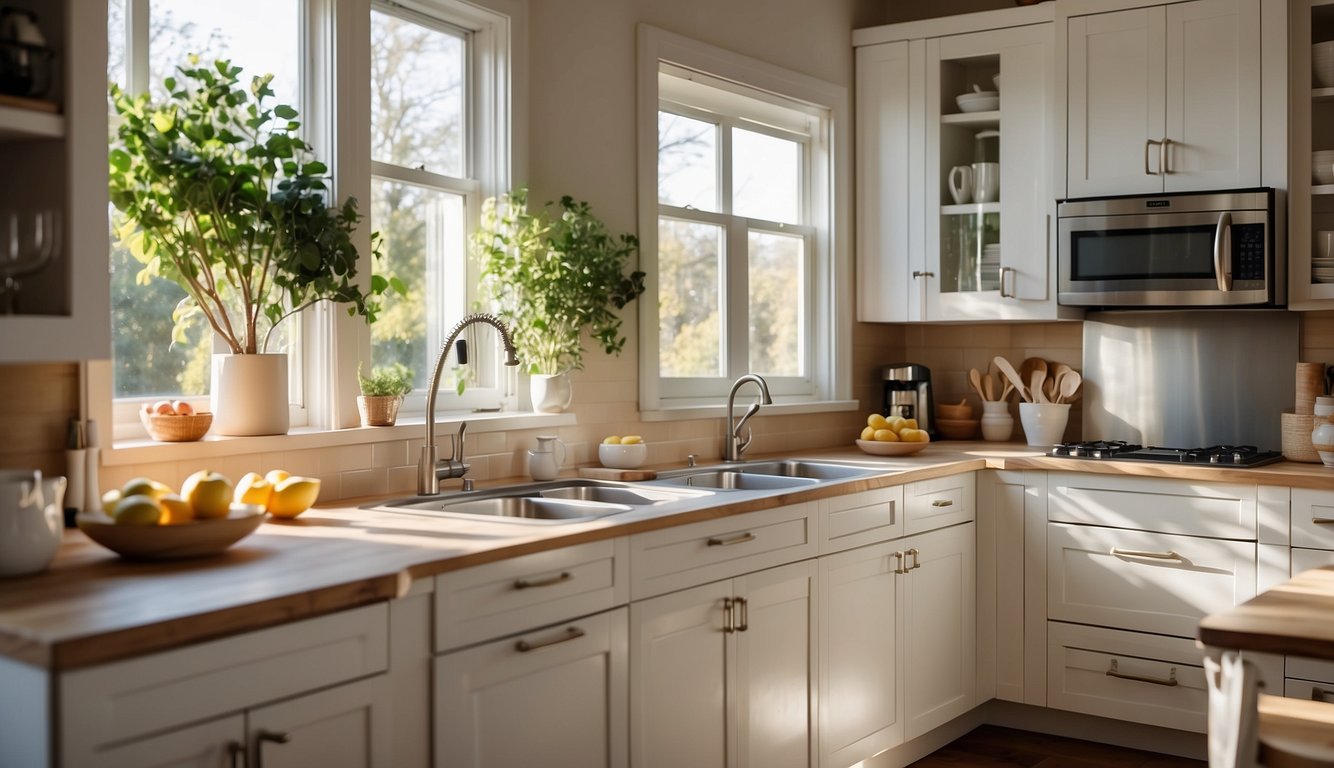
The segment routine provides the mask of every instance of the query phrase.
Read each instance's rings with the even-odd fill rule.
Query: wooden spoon
[[[1026,401],[1032,402],[1026,386],[1018,373],[1005,357],[997,356],[992,360],[997,367],[1007,379],[1016,391],[1018,391],[1022,399]]]
[[[1033,402],[1044,403],[1048,402],[1043,387],[1044,381],[1046,377],[1046,371],[1041,369],[1035,369],[1032,373],[1031,377],[1030,392],[1033,398]]]
[[[990,402],[995,400],[994,393],[994,384],[995,380],[989,373],[983,383],[985,392],[984,401]]]
[[[989,400],[982,386],[980,373],[975,367],[969,370],[969,380],[972,387],[984,401]]]
[[[1073,401],[1082,383],[1082,375],[1070,369],[1062,376],[1058,402],[1069,403]]]

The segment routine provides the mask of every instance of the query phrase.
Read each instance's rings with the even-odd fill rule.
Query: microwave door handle
[[[1214,242],[1214,261],[1218,290],[1222,292],[1229,292],[1232,288],[1232,255],[1231,232],[1232,218],[1230,212],[1221,212],[1216,227]]]

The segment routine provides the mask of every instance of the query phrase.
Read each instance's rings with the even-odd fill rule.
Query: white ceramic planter
[[[557,413],[564,412],[570,404],[572,397],[572,390],[568,372],[557,374],[532,374],[530,382],[530,392],[533,411],[541,413]]]
[[[212,359],[212,369],[210,401],[213,414],[212,431],[216,434],[234,436],[280,435],[287,433],[290,423],[288,396],[288,367],[286,354],[251,354],[245,355],[215,354]]]
[[[1020,417],[1028,445],[1033,446],[1051,446],[1061,442],[1069,418],[1070,404],[1040,403],[1025,403],[1019,403]]]
[[[981,429],[984,440],[991,441],[1009,441],[1013,431],[1014,421],[1008,409],[1008,401],[983,401],[983,414],[981,418]]]

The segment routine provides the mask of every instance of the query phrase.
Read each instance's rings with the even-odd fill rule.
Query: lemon
[[[252,504],[263,506],[267,505],[275,484],[271,484],[265,477],[255,472],[249,472],[241,478],[235,487],[233,497],[233,501],[237,503]]]
[[[923,430],[912,428],[906,428],[901,431],[899,436],[902,441],[907,442],[922,443],[929,442],[929,434]]]
[[[119,525],[127,525],[150,526],[157,525],[163,510],[154,497],[144,494],[136,494],[123,497],[117,502],[112,516],[115,523]]]
[[[900,416],[894,416],[888,420],[888,428],[892,430],[897,434],[903,429],[906,420]]]
[[[269,483],[271,485],[277,485],[278,483],[291,477],[291,473],[285,470],[279,469],[274,469],[265,474],[265,478]]]
[[[643,438],[638,435],[628,435],[621,438],[621,444],[626,445],[639,444],[643,442]]]
[[[173,491],[170,487],[160,482],[144,477],[136,477],[129,481],[120,489],[121,498],[138,495],[147,495],[157,500]]]
[[[191,522],[194,518],[194,512],[189,502],[179,495],[173,493],[163,496],[158,502],[162,511],[158,521],[159,525],[170,525]]]
[[[320,479],[294,476],[275,485],[269,497],[267,510],[270,515],[281,518],[293,518],[305,511],[317,501],[320,485]]]
[[[605,438],[602,442],[603,444],[612,445],[617,445],[622,443],[622,438],[619,436],[613,435]]]
[[[860,439],[864,441],[871,441],[875,439],[874,434],[875,436],[876,429],[871,426],[867,426],[861,431]]]
[[[104,493],[101,498],[102,510],[109,516],[114,514],[115,507],[122,497],[122,492],[118,489],[112,489]]]
[[[915,418],[908,418],[903,420],[903,423],[899,431],[901,432],[903,428],[904,429],[919,429],[918,423]]]
[[[208,470],[201,470],[188,477],[182,487],[180,495],[189,502],[196,518],[224,518],[228,516],[233,494],[233,486],[229,479],[219,473]]]
[[[900,440],[899,435],[895,434],[892,429],[883,429],[875,430],[874,435],[874,440],[882,442],[896,442]]]
[[[885,417],[879,413],[873,413],[868,416],[867,423],[868,426],[876,430],[888,428],[889,425]]]

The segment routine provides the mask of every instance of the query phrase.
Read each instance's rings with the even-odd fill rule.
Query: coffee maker
[[[905,362],[888,365],[881,370],[884,383],[884,399],[882,412],[886,417],[899,416],[916,419],[919,428],[927,431],[933,440],[939,438],[934,423],[934,403],[929,369],[919,364]]]

